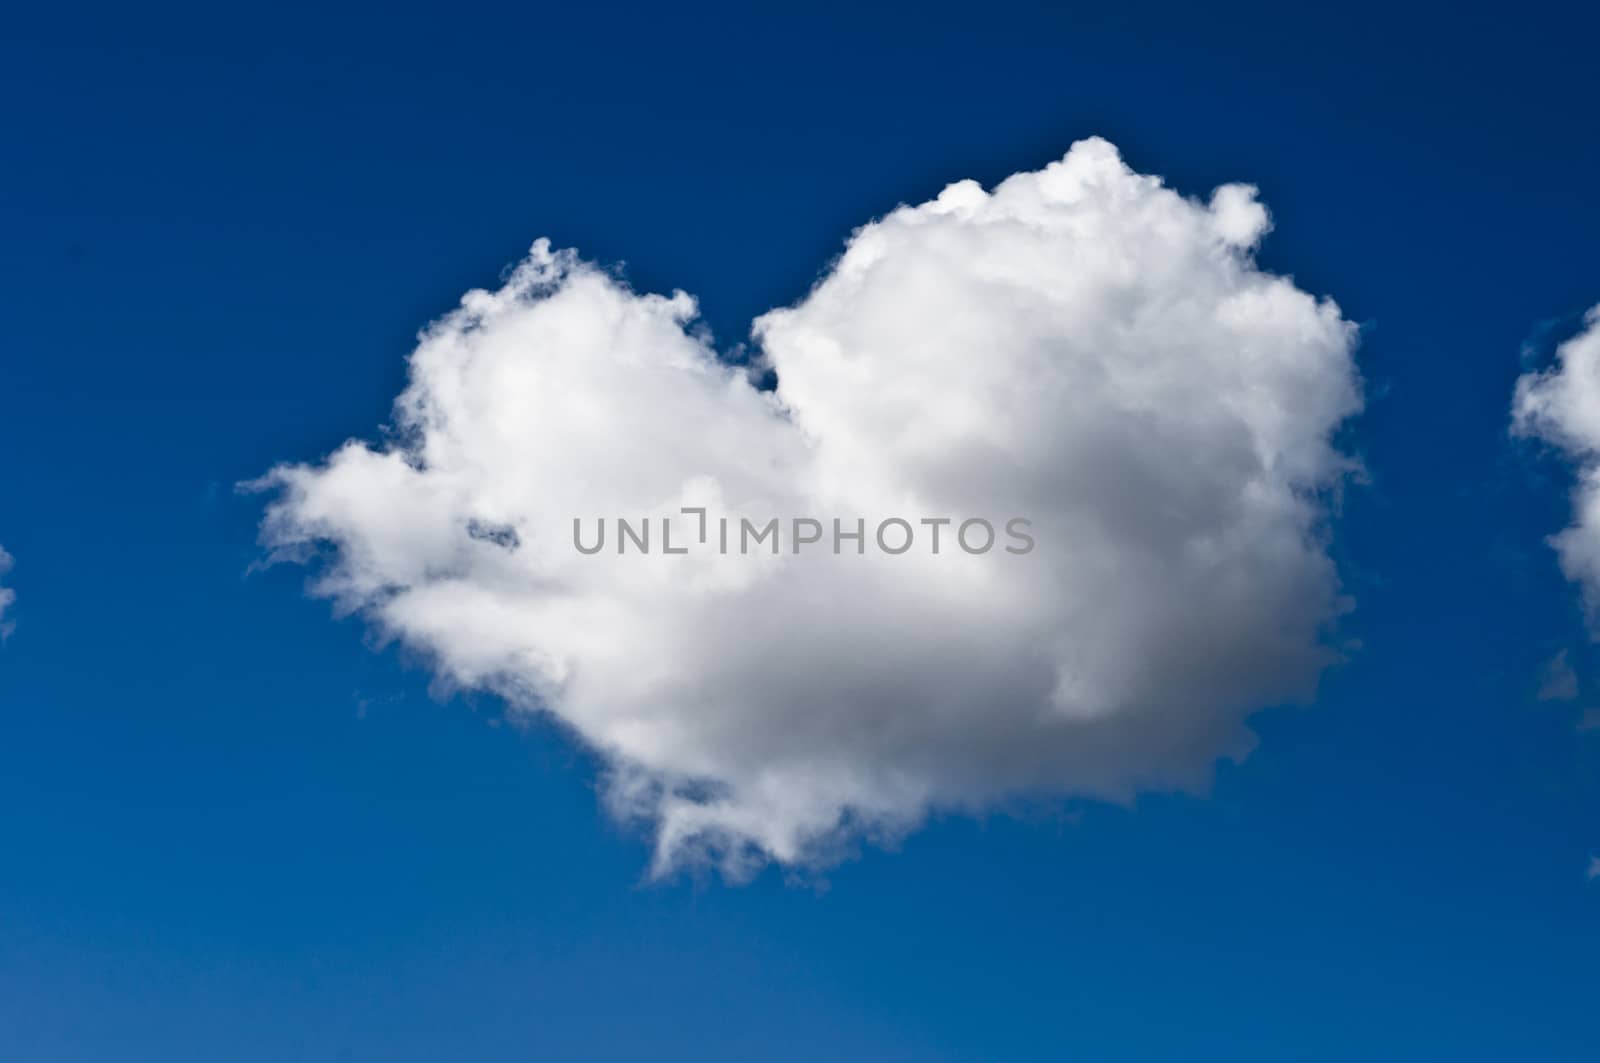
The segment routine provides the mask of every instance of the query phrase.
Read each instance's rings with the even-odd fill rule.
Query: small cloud
[[[1600,730],[1600,709],[1594,708],[1584,709],[1577,723],[1576,730],[1580,733],[1586,733]]]
[[[1558,346],[1552,366],[1522,375],[1517,382],[1513,403],[1512,435],[1541,442],[1563,453],[1575,472],[1572,521],[1566,529],[1551,537],[1563,574],[1581,590],[1592,631],[1600,637],[1600,415],[1600,392],[1591,383],[1600,376],[1600,304],[1585,314],[1585,330]]]
[[[15,629],[15,623],[5,618],[6,611],[13,605],[16,599],[15,591],[5,587],[0,587],[0,642],[5,641]],[[4,576],[13,567],[14,559],[4,548],[0,546],[0,576]]]
[[[1578,679],[1568,659],[1568,651],[1563,649],[1545,665],[1541,678],[1541,683],[1537,696],[1540,701],[1555,700],[1565,701],[1575,699],[1578,695]]]
[[[1592,856],[1591,855],[1586,875],[1587,881],[1594,881],[1600,878],[1600,857]]]

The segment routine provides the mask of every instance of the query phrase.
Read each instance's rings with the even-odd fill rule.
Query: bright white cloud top
[[[1564,574],[1581,587],[1592,624],[1600,628],[1600,305],[1587,313],[1583,332],[1558,347],[1554,364],[1542,371],[1527,373],[1518,379],[1513,405],[1513,432],[1524,437],[1542,440],[1560,450],[1576,465],[1577,481],[1573,491],[1573,524],[1552,538]]]
[[[279,557],[321,557],[313,589],[426,655],[446,682],[500,693],[517,712],[549,714],[605,758],[612,808],[654,826],[657,872],[708,861],[737,876],[764,862],[825,865],[854,837],[904,833],[933,809],[976,810],[1018,797],[1073,795],[1124,800],[1142,789],[1202,789],[1217,759],[1249,751],[1248,713],[1308,696],[1331,657],[1328,628],[1343,606],[1326,543],[1326,501],[1354,465],[1331,440],[1361,405],[1352,327],[1337,308],[1256,267],[1252,251],[1270,225],[1252,187],[1228,184],[1203,204],[1129,170],[1109,143],[1091,138],[1042,171],[1014,175],[989,192],[969,180],[862,227],[809,296],[753,326],[778,390],[765,394],[718,359],[687,295],[639,295],[603,270],[540,242],[499,291],[476,291],[422,335],[388,446],[350,442],[319,464],[278,467],[262,539]],[[941,553],[819,548],[748,556],[578,553],[573,518],[671,516],[688,506],[730,516],[867,520],[934,517],[1030,518],[1033,551],[970,554],[946,542]]]

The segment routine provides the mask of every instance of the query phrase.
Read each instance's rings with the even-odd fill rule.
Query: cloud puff
[[[541,241],[498,291],[474,291],[419,339],[388,444],[348,443],[319,464],[277,467],[261,536],[276,557],[319,558],[314,590],[427,656],[445,682],[500,693],[516,711],[549,714],[605,759],[611,807],[654,826],[657,872],[709,860],[735,876],[766,862],[826,864],[855,836],[892,837],[934,810],[977,810],[1016,797],[1067,794],[1124,801],[1142,789],[1201,789],[1219,756],[1242,756],[1254,741],[1243,721],[1255,708],[1308,697],[1330,657],[1327,627],[1343,606],[1323,540],[1327,497],[1353,468],[1331,436],[1361,405],[1352,327],[1335,307],[1256,267],[1251,252],[1270,225],[1252,187],[1229,184],[1201,203],[1129,170],[1109,143],[1091,138],[1048,167],[985,189],[968,180],[862,227],[806,299],[758,319],[753,332],[777,391],[762,391],[718,357],[688,295],[638,295],[611,274]],[[780,552],[717,553],[717,519],[780,520]],[[615,517],[655,518],[653,552],[617,554]],[[593,556],[574,549],[574,518],[592,535],[603,517],[614,536]],[[670,518],[678,550],[663,554],[659,521]],[[908,532],[916,547],[890,554]]]
[[[1592,625],[1600,621],[1600,306],[1595,306],[1585,317],[1585,330],[1558,347],[1554,364],[1545,370],[1524,374],[1517,382],[1513,404],[1513,432],[1519,436],[1542,440],[1563,452],[1576,466],[1577,482],[1573,490],[1573,524],[1551,539],[1566,578],[1580,584]]]
[[[15,628],[14,622],[7,619],[5,614],[9,610],[16,600],[15,590],[0,586],[0,642],[9,637]],[[14,558],[0,545],[0,576],[6,575],[14,565]]]

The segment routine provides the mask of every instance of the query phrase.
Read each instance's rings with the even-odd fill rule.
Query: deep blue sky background
[[[1600,1053],[1600,889],[1584,872],[1600,845],[1600,738],[1574,726],[1600,691],[1575,598],[1541,539],[1565,520],[1563,469],[1506,440],[1508,398],[1525,340],[1544,352],[1600,294],[1600,81],[1593,64],[1600,17],[1578,5],[1428,8],[1144,4],[1124,12],[1013,5],[552,8],[460,4],[324,11],[297,5],[13,8],[0,25],[0,539],[16,557],[17,631],[0,651],[0,1059],[21,1061],[686,1059],[1591,1060]],[[260,501],[231,491],[278,460],[314,458],[385,420],[415,330],[545,236],[626,268],[637,287],[693,291],[722,343],[736,344],[754,313],[799,298],[853,225],[956,180],[1038,167],[1095,132],[1117,142],[1132,165],[1198,195],[1229,179],[1258,182],[1278,224],[1261,257],[1369,326],[1360,356],[1372,399],[1352,438],[1373,474],[1338,520],[1352,652],[1313,707],[1262,713],[1258,752],[1221,772],[1213,795],[934,822],[893,853],[871,850],[816,882],[642,884],[648,845],[597,810],[593,763],[550,730],[501,726],[492,700],[431,700],[425,672],[302,595],[302,570],[247,574]],[[1536,702],[1540,663],[1567,646],[1585,683],[1578,703]]]

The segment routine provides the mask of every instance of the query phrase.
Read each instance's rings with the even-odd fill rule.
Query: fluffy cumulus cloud
[[[1545,370],[1525,374],[1518,380],[1513,405],[1513,431],[1519,435],[1544,441],[1569,456],[1576,468],[1572,525],[1552,538],[1564,573],[1581,587],[1592,622],[1600,622],[1600,305],[1588,312],[1583,331],[1558,347],[1554,363]]]
[[[14,622],[6,616],[16,600],[15,590],[0,585],[0,641],[6,640],[14,630]],[[0,577],[4,577],[12,568],[14,561],[12,556],[0,545]]]
[[[1253,188],[1230,184],[1199,202],[1129,169],[1108,142],[1087,139],[1054,164],[986,189],[966,180],[864,226],[805,299],[757,319],[752,330],[775,392],[719,358],[688,294],[637,294],[610,273],[541,241],[498,291],[475,291],[421,336],[388,444],[348,443],[321,462],[275,468],[262,539],[275,554],[316,564],[315,590],[426,656],[445,683],[497,692],[518,712],[548,715],[603,758],[612,809],[654,831],[657,872],[708,861],[737,876],[764,862],[824,865],[854,839],[895,837],[933,810],[976,810],[1018,798],[1071,795],[1124,801],[1143,789],[1202,789],[1217,759],[1248,752],[1250,711],[1308,697],[1330,657],[1329,625],[1344,606],[1324,542],[1327,502],[1353,467],[1332,436],[1361,406],[1352,328],[1336,307],[1257,267],[1252,252],[1270,224]],[[780,524],[745,553],[745,522],[762,532],[772,517]]]

